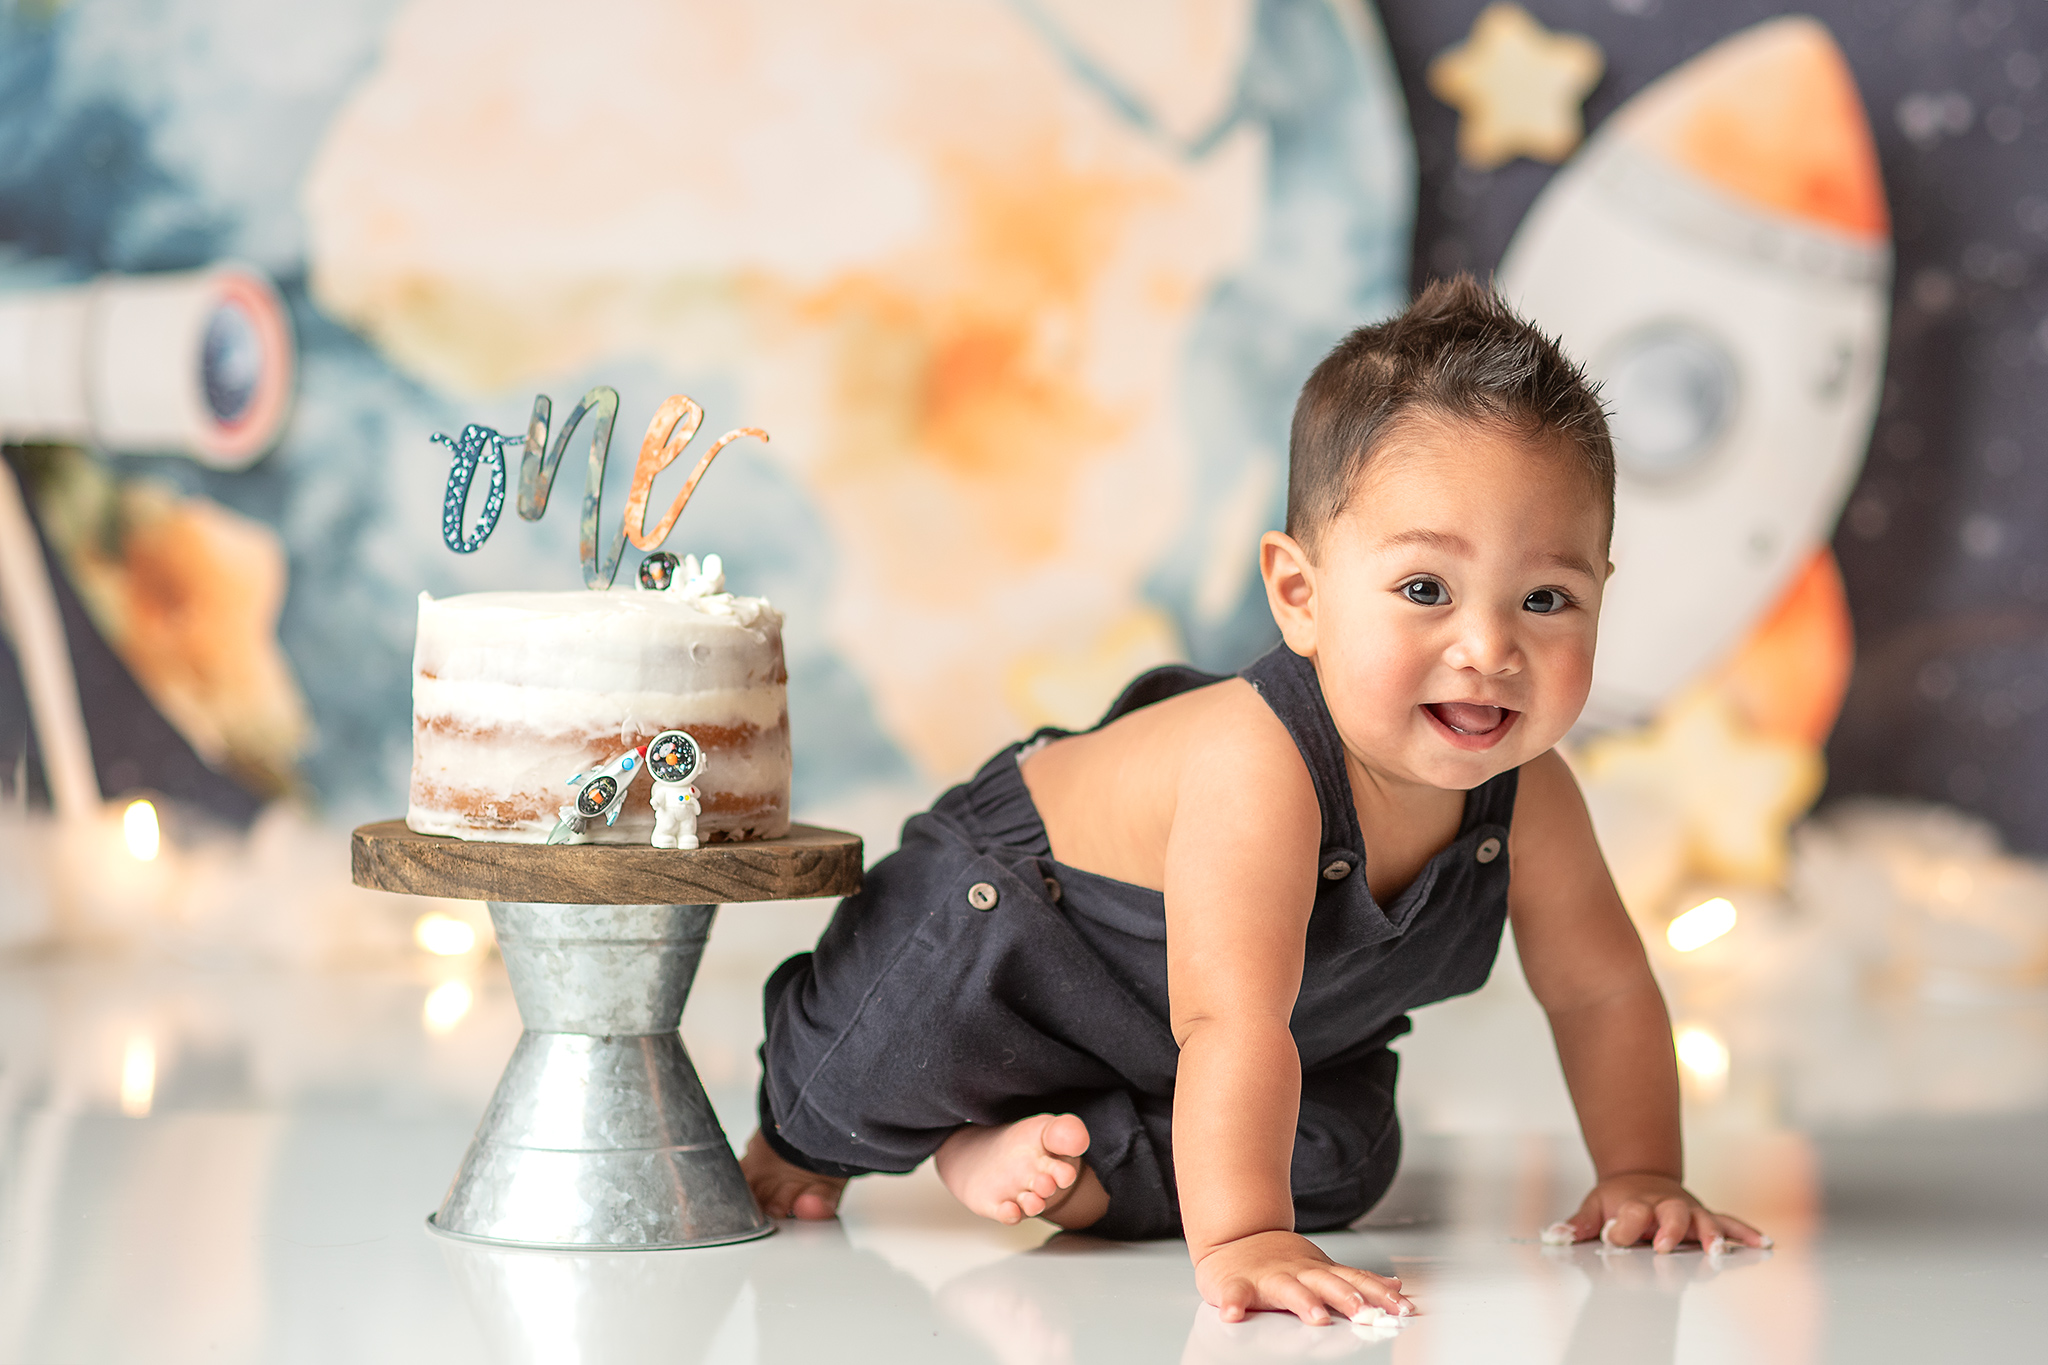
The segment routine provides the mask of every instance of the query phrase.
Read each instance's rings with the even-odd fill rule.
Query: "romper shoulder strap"
[[[1333,853],[1348,853],[1355,866],[1363,862],[1364,843],[1353,802],[1342,743],[1323,698],[1313,664],[1282,643],[1243,670],[1240,676],[1250,682],[1290,734],[1305,762],[1315,788],[1323,824],[1321,845],[1326,862]]]
[[[1177,695],[1225,680],[1229,675],[1213,674],[1185,665],[1172,664],[1158,667],[1141,674],[1128,685],[1094,728],[1098,729],[1127,714]]]
[[[1358,822],[1341,740],[1327,708],[1313,664],[1281,644],[1242,671],[1292,736],[1309,770],[1317,794],[1323,822],[1322,847],[1326,863],[1333,853],[1347,850],[1362,859],[1364,842]],[[1470,791],[1460,829],[1461,835],[1481,824],[1510,826],[1520,769],[1508,769]]]

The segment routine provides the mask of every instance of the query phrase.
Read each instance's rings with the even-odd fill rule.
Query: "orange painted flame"
[[[1627,131],[1717,188],[1755,206],[1865,240],[1881,242],[1890,236],[1890,220],[1876,151],[1866,111],[1846,59],[1826,26],[1806,16],[1787,16],[1747,28],[1685,64],[1639,96],[1627,113]]]

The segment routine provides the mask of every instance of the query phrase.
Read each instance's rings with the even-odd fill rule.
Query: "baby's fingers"
[[[1723,1214],[1711,1215],[1717,1225],[1718,1231],[1730,1239],[1752,1248],[1769,1249],[1774,1245],[1772,1238],[1739,1219]]]
[[[1383,1277],[1346,1266],[1339,1265],[1332,1268],[1359,1294],[1364,1305],[1376,1307],[1396,1316],[1410,1315],[1417,1311],[1414,1303],[1401,1292],[1400,1277]]]
[[[1652,1242],[1653,1250],[1659,1254],[1667,1254],[1674,1251],[1687,1238],[1695,1206],[1680,1198],[1671,1198],[1660,1201],[1656,1207],[1656,1230]]]
[[[1326,1273],[1316,1270],[1300,1273],[1277,1272],[1267,1277],[1260,1287],[1266,1306],[1293,1312],[1306,1324],[1321,1326],[1330,1322],[1325,1293],[1321,1287],[1312,1287],[1308,1280]]]
[[[1238,1322],[1243,1320],[1256,1301],[1257,1296],[1252,1282],[1243,1276],[1233,1276],[1216,1287],[1214,1303],[1223,1322]]]
[[[1624,1248],[1636,1245],[1655,1224],[1655,1213],[1649,1204],[1640,1200],[1630,1200],[1623,1203],[1602,1227],[1599,1234],[1602,1242],[1611,1247]]]
[[[1569,1218],[1552,1224],[1543,1230],[1541,1238],[1545,1245],[1569,1245],[1595,1238],[1600,1234],[1605,1218],[1601,1193],[1597,1189],[1587,1196],[1577,1211]]]
[[[1384,1304],[1368,1299],[1351,1277],[1343,1272],[1343,1268],[1333,1266],[1327,1269],[1314,1269],[1303,1272],[1300,1277],[1329,1307],[1334,1315],[1348,1320],[1357,1316],[1360,1311],[1369,1305],[1384,1308]]]

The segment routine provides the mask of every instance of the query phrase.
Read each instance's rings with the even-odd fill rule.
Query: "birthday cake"
[[[704,752],[698,832],[707,842],[778,836],[788,831],[792,766],[780,613],[765,600],[726,593],[716,555],[699,568],[692,558],[676,586],[657,591],[489,592],[420,599],[413,681],[413,761],[406,824],[414,831],[481,841],[546,842],[578,791],[572,780],[672,729],[687,731]],[[589,822],[589,842],[647,844],[656,826],[651,781],[629,784],[615,823]]]

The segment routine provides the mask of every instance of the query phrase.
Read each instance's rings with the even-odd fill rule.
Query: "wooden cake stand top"
[[[359,886],[391,892],[473,900],[559,904],[716,904],[847,895],[861,888],[862,840],[851,833],[798,824],[781,838],[710,844],[691,851],[616,844],[554,845],[471,841],[416,833],[397,819],[357,827],[352,836],[353,881]]]

